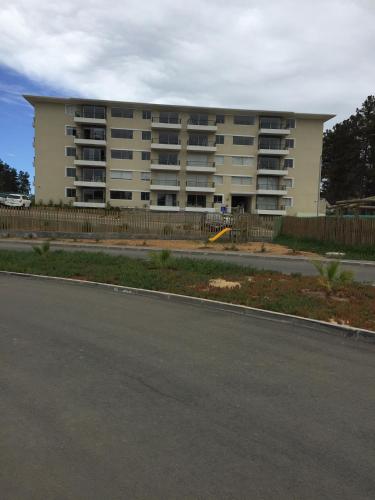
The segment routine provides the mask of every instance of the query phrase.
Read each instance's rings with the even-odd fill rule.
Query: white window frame
[[[224,204],[225,199],[225,195],[222,193],[214,193],[213,197],[214,195],[214,197],[217,196],[221,196],[222,200],[221,202],[214,202],[213,200],[213,203],[218,204]]]
[[[215,187],[217,185],[223,185],[224,183],[224,176],[220,174],[214,174],[213,177],[213,182],[215,183]],[[222,181],[221,183],[217,183],[215,179],[215,177],[221,177]]]
[[[291,186],[287,187],[289,186],[285,186],[288,188],[286,189],[290,189],[294,188],[294,178],[292,177],[284,177],[282,181],[283,182],[287,180],[289,181],[293,181],[291,182]]]
[[[291,149],[295,149],[296,147],[296,139],[293,137],[287,137],[284,139],[289,140],[293,140],[293,147],[290,148]],[[289,145],[288,148],[289,149]]]
[[[291,168],[289,169],[294,169],[295,167],[295,158],[293,158],[287,157],[289,158],[284,158],[284,163],[286,159],[287,160],[292,160],[292,166],[289,166],[288,169]]]
[[[69,125],[65,124],[65,136],[70,137],[76,137],[76,135],[72,134],[67,134],[67,128],[72,128],[76,130],[77,133],[77,127],[74,125]]]
[[[254,162],[252,165],[251,162],[254,161],[254,157],[249,156],[233,155],[231,158],[231,162],[232,166],[241,167],[252,167],[254,166]],[[241,163],[243,164],[235,163],[236,158],[237,159],[241,159],[242,160],[247,159],[249,163]]]
[[[290,206],[286,206],[286,208],[292,208],[294,204],[294,202],[293,197],[286,196],[281,198],[283,199],[281,200],[285,200],[287,199],[291,200],[291,202]]]
[[[67,145],[69,146],[65,146],[65,157],[72,158],[76,158],[77,153],[77,149],[76,146]],[[67,148],[74,148],[76,150],[76,154],[74,156],[68,155],[67,154]]]

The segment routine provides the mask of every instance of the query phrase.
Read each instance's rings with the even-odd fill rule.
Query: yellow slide
[[[231,231],[231,228],[227,228],[229,227],[225,228],[215,235],[209,239],[210,242],[214,242],[226,233]]]

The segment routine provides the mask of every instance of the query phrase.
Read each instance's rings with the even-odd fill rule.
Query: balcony
[[[262,135],[268,135],[285,136],[290,134],[290,129],[285,127],[286,122],[279,118],[275,117],[273,118],[260,118],[259,129],[260,127],[259,134]]]
[[[204,119],[198,119],[190,118],[187,123],[187,130],[190,131],[197,131],[212,132],[216,132],[217,130],[217,126],[216,121],[212,120]]]
[[[216,152],[216,143],[212,141],[213,142],[211,142],[207,140],[201,140],[194,138],[189,138],[187,142],[187,151],[194,152],[201,152],[212,153]]]
[[[180,208],[178,204],[172,204],[170,205],[151,205],[149,206],[150,210],[157,211],[161,211],[166,212],[170,211],[171,212],[176,212],[180,211]]]
[[[212,173],[212,174],[216,172],[216,169],[215,162],[204,162],[197,160],[187,160],[186,169],[187,172],[197,172],[208,173]]]
[[[284,176],[288,175],[288,169],[283,167],[280,165],[276,167],[271,166],[259,165],[258,163],[257,171],[258,175],[265,175]]]
[[[106,125],[106,108],[102,106],[83,105],[80,110],[75,113],[74,120],[76,123],[89,124],[99,124]]]
[[[255,213],[259,215],[266,215],[273,216],[271,215],[281,216],[286,215],[286,210],[284,209],[278,209],[260,208],[256,208]]]
[[[279,141],[267,140],[267,138],[260,138],[258,145],[258,155],[277,156],[285,156],[289,154],[289,151],[286,146],[284,141]]]
[[[177,139],[172,138],[170,139],[158,138],[160,139],[152,139],[151,148],[151,149],[156,150],[166,150],[177,151],[181,150],[181,143],[179,138]]]
[[[74,185],[78,187],[91,187],[96,188],[96,187],[100,188],[101,187],[105,188],[106,184],[106,177],[105,172],[97,172],[93,171],[87,172],[83,171],[81,175],[76,176],[74,181]]]
[[[151,159],[150,169],[152,170],[167,171],[180,171],[180,164],[179,160],[175,161],[166,161],[162,159]]]
[[[213,182],[209,182],[204,180],[187,180],[186,183],[186,191],[189,192],[207,193],[211,193],[215,192],[215,186]]]
[[[262,183],[257,185],[257,188],[256,193],[259,195],[266,195],[283,196],[287,194],[287,189],[285,185],[276,185],[264,183],[265,184]]]
[[[97,146],[106,146],[107,142],[106,143],[106,138],[105,129],[100,130],[92,129],[85,129],[82,133],[78,133],[74,138],[74,143],[78,145]]]
[[[155,179],[151,179],[150,185],[150,189],[152,190],[167,191],[174,191],[172,192],[180,191],[180,183],[178,179],[173,179],[153,178]]]
[[[88,189],[82,188],[82,192],[81,192],[80,196],[77,196],[75,202],[72,204],[76,207],[93,208],[105,208],[105,192],[100,190]]]
[[[154,129],[161,129],[180,130],[181,128],[181,120],[177,117],[179,116],[153,116],[152,119],[151,124],[151,128]]]
[[[89,166],[106,167],[106,158],[104,149],[94,148],[82,148],[81,155],[77,155],[76,159],[74,161],[74,165],[79,166]]]

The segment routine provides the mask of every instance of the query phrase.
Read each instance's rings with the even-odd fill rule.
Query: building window
[[[244,136],[233,136],[233,144],[236,145],[253,145],[254,143],[254,137]]]
[[[142,113],[142,118],[145,119],[151,119],[151,111],[149,110],[143,110]]]
[[[151,177],[151,173],[149,172],[141,172],[140,175],[140,179],[143,181],[149,181]]]
[[[206,206],[206,197],[205,195],[201,195],[189,194],[187,197],[187,207],[196,207],[205,208]]]
[[[66,129],[66,135],[69,136],[76,136],[77,131],[76,127],[71,126],[67,126],[65,127]]]
[[[151,131],[142,131],[142,140],[151,140]]]
[[[159,117],[154,117],[156,122],[163,123],[171,123],[175,124],[179,123],[179,114],[175,112],[172,112],[162,111],[159,113]]]
[[[282,198],[282,206],[283,204],[285,208],[288,208],[293,206],[293,198],[289,197],[290,198]]]
[[[284,178],[282,182],[283,182],[283,183],[287,189],[289,188],[293,188],[294,186],[293,187],[294,182],[293,184],[293,179],[291,178]]]
[[[224,165],[224,156],[222,155],[216,155],[215,158],[215,165]]]
[[[133,176],[133,172],[132,171],[112,170],[110,172],[110,178],[112,179],[131,180],[132,180]]]
[[[294,118],[290,118],[286,120],[286,128],[289,129],[294,129],[296,126],[296,120]]]
[[[188,123],[189,123],[193,125],[208,125],[208,114],[196,113],[192,114],[191,113]]]
[[[142,151],[141,155],[141,159],[145,161],[150,160],[150,152],[146,151]]]
[[[262,156],[258,157],[258,168],[260,169],[275,170],[279,170],[280,168],[280,159],[277,157],[271,157]]]
[[[221,115],[216,115],[216,124],[221,124],[225,123],[225,115],[219,114]]]
[[[232,165],[239,166],[248,166],[253,165],[254,161],[254,158],[248,157],[237,156],[233,156],[232,159]]]
[[[141,192],[141,200],[144,201],[149,201],[150,199],[150,193],[148,192]]]
[[[128,108],[118,107],[114,107],[112,108],[111,109],[111,115],[112,117],[129,118],[133,118],[133,110]]]
[[[66,197],[69,198],[75,198],[76,196],[76,189],[74,188],[67,188],[65,189],[66,193]]]
[[[74,147],[66,147],[65,150],[65,155],[68,156],[75,157],[76,155],[76,148]]]
[[[224,144],[224,135],[216,135],[216,144]]]
[[[287,149],[295,148],[294,147],[295,143],[294,139],[285,139],[285,145]]]
[[[167,165],[179,165],[178,154],[174,153],[159,153],[159,156],[157,162],[158,164]],[[189,157],[188,160],[189,162]]]
[[[67,167],[66,170],[66,175],[67,177],[71,177],[75,178],[76,174],[76,168],[74,167]]]
[[[261,117],[260,120],[260,128],[263,129],[281,129],[282,127],[282,121],[280,117]]]
[[[223,183],[223,176],[221,175],[215,175],[213,176],[213,180],[215,184],[216,185],[222,185]]]
[[[133,151],[127,150],[116,150],[112,149],[111,152],[111,158],[114,159],[133,159]]]
[[[133,139],[133,130],[127,129],[111,129],[111,137],[113,138],[132,139]]]
[[[285,169],[294,168],[294,159],[289,158],[285,158],[287,159],[284,159],[284,167]]]
[[[274,196],[257,196],[256,201],[256,207],[257,209],[266,210],[278,210],[279,208],[279,204],[278,197]]]
[[[255,122],[255,120],[254,116],[248,115],[235,115],[233,119],[233,123],[239,125],[253,125]]]
[[[223,202],[223,195],[214,195],[214,204],[222,204]]]
[[[231,179],[232,184],[241,185],[251,185],[252,183],[252,177],[244,176],[232,176]]]
[[[110,197],[111,199],[124,200],[132,200],[132,192],[130,191],[117,191],[111,190],[110,193]]]

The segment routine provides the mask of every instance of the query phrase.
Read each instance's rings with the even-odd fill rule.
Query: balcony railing
[[[186,207],[191,208],[214,208],[214,203],[212,202],[198,203],[200,202],[192,203],[187,202]]]
[[[261,163],[258,163],[257,169],[260,170],[287,170],[287,167],[283,166],[285,165],[277,164],[273,164],[275,165],[270,164],[266,164],[262,165]]]
[[[93,182],[106,182],[106,177],[105,173],[82,173],[81,175],[77,175],[75,178],[76,181]]]
[[[88,195],[83,195],[81,196],[77,196],[75,199],[76,202],[85,203],[105,203],[105,197],[100,197]]]
[[[196,180],[187,180],[186,182],[186,186],[191,187],[214,187],[214,183],[212,182]]]
[[[180,160],[174,160],[168,159],[158,158],[156,159],[151,159],[151,164],[168,165],[176,166],[180,165]]]
[[[77,160],[92,161],[99,161],[101,162],[106,161],[106,157],[105,154],[93,153],[88,153],[83,152],[81,155],[77,155],[76,158]]]
[[[187,122],[190,125],[199,125],[203,126],[216,125],[216,120],[212,120],[201,118],[189,118]]]
[[[198,160],[187,160],[187,166],[191,166],[204,167],[214,168],[215,166],[215,162],[206,162]]]
[[[106,140],[106,135],[105,131],[99,133],[98,131],[91,130],[90,133],[80,132],[82,133],[76,133],[75,137],[78,139],[93,140]]]
[[[180,181],[177,179],[169,179],[157,178],[153,178],[155,179],[151,179],[151,184],[154,185],[176,186],[178,186],[180,185]]]
[[[164,204],[157,202],[155,206],[162,207],[177,207],[179,206],[179,202],[178,201],[174,203],[164,203]]]
[[[153,116],[151,120],[155,123],[160,123],[175,124],[179,124],[181,123],[181,119],[177,116],[178,117],[168,116]]]
[[[152,139],[152,143],[161,144],[180,145],[181,143],[181,142],[179,138],[169,137],[161,137],[157,138],[154,138]]]
[[[284,150],[288,149],[284,141],[267,141],[266,139],[262,139],[260,140],[259,141],[259,149],[270,150]]]
[[[274,185],[270,183],[259,183],[261,184],[257,184],[257,190],[264,190],[279,191],[283,191],[287,189],[285,185]]]
[[[286,129],[286,123],[282,120],[261,118],[259,127],[262,129]]]
[[[101,119],[105,119],[106,117],[106,112],[105,108],[90,108],[82,107],[80,110],[75,112],[75,116],[77,117],[86,118]]]
[[[187,142],[187,145],[194,146],[208,147],[212,147],[216,146],[216,142],[210,141],[206,140],[208,139],[193,138],[189,138]]]

